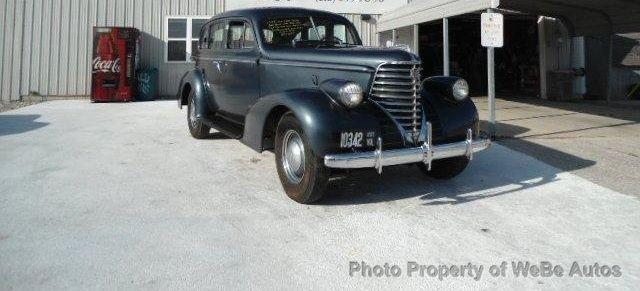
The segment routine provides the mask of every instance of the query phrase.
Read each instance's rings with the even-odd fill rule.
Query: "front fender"
[[[340,133],[346,131],[374,132],[379,133],[379,122],[376,116],[376,108],[366,102],[354,109],[346,109],[318,89],[296,89],[263,97],[250,109],[245,121],[245,129],[242,142],[258,152],[269,149],[264,142],[265,125],[271,113],[278,108],[285,108],[293,113],[301,123],[315,156],[322,157],[329,153],[335,153],[340,151]]]
[[[427,120],[431,121],[433,125],[438,125],[434,130],[433,136],[436,141],[441,140],[441,141],[456,138],[465,137],[467,129],[471,128],[475,129],[479,120],[478,112],[476,107],[472,100],[468,98],[460,102],[455,102],[443,94],[449,94],[448,90],[443,90],[443,88],[459,78],[453,77],[438,77],[438,81],[428,80],[423,83],[421,95],[423,101],[423,109],[426,114]]]
[[[201,70],[195,69],[185,73],[181,79],[177,95],[177,99],[179,108],[183,108],[181,107],[188,104],[188,98],[191,92],[193,92],[195,101],[198,106],[196,106],[197,112],[195,113],[199,116],[204,116],[207,114],[206,110],[208,107],[206,96],[207,92],[205,85],[204,76]]]

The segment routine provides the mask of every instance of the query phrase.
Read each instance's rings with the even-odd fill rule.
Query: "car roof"
[[[322,15],[332,17],[345,18],[337,14],[325,11],[312,9],[285,7],[264,7],[262,8],[253,8],[234,10],[228,11],[217,15],[212,18],[213,20],[231,17],[241,17],[259,21],[267,17],[290,16]]]

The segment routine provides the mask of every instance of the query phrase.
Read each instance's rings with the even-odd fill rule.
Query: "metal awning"
[[[606,98],[610,101],[613,55],[613,33],[640,32],[640,0],[415,0],[405,6],[382,15],[378,23],[378,32],[391,31],[395,41],[395,32],[398,28],[414,26],[414,34],[417,33],[417,24],[443,19],[443,53],[444,75],[448,74],[449,61],[448,28],[448,18],[460,15],[471,13],[500,11],[510,13],[522,13],[540,16],[549,16],[561,20],[571,36],[606,36],[609,40],[608,67],[606,80],[607,84]],[[487,48],[487,54],[489,115],[490,133],[493,137],[495,133],[495,91],[494,48]]]
[[[489,9],[500,9],[516,11],[536,15],[548,16],[560,19],[569,29],[572,36],[582,36],[602,34],[632,32],[640,30],[640,0],[500,0],[414,0],[412,3],[385,14],[379,19],[378,31],[386,31],[416,24],[464,14],[482,11]]]

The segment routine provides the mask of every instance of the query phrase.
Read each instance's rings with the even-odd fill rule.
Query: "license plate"
[[[369,147],[374,146],[374,142],[375,132],[367,132],[367,133],[360,131],[350,131],[346,132],[342,132],[340,136],[341,136],[340,141],[340,148],[362,148],[366,146]]]
[[[359,148],[363,147],[364,132],[342,132],[341,135],[340,147],[343,148]]]

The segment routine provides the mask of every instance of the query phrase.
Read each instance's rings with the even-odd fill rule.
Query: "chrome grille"
[[[396,63],[386,63],[379,66],[376,72],[370,93],[370,97],[392,117],[407,139],[416,143],[420,135],[422,120],[422,112],[420,92],[421,88],[421,78],[420,74],[421,68],[419,62],[400,62]]]

